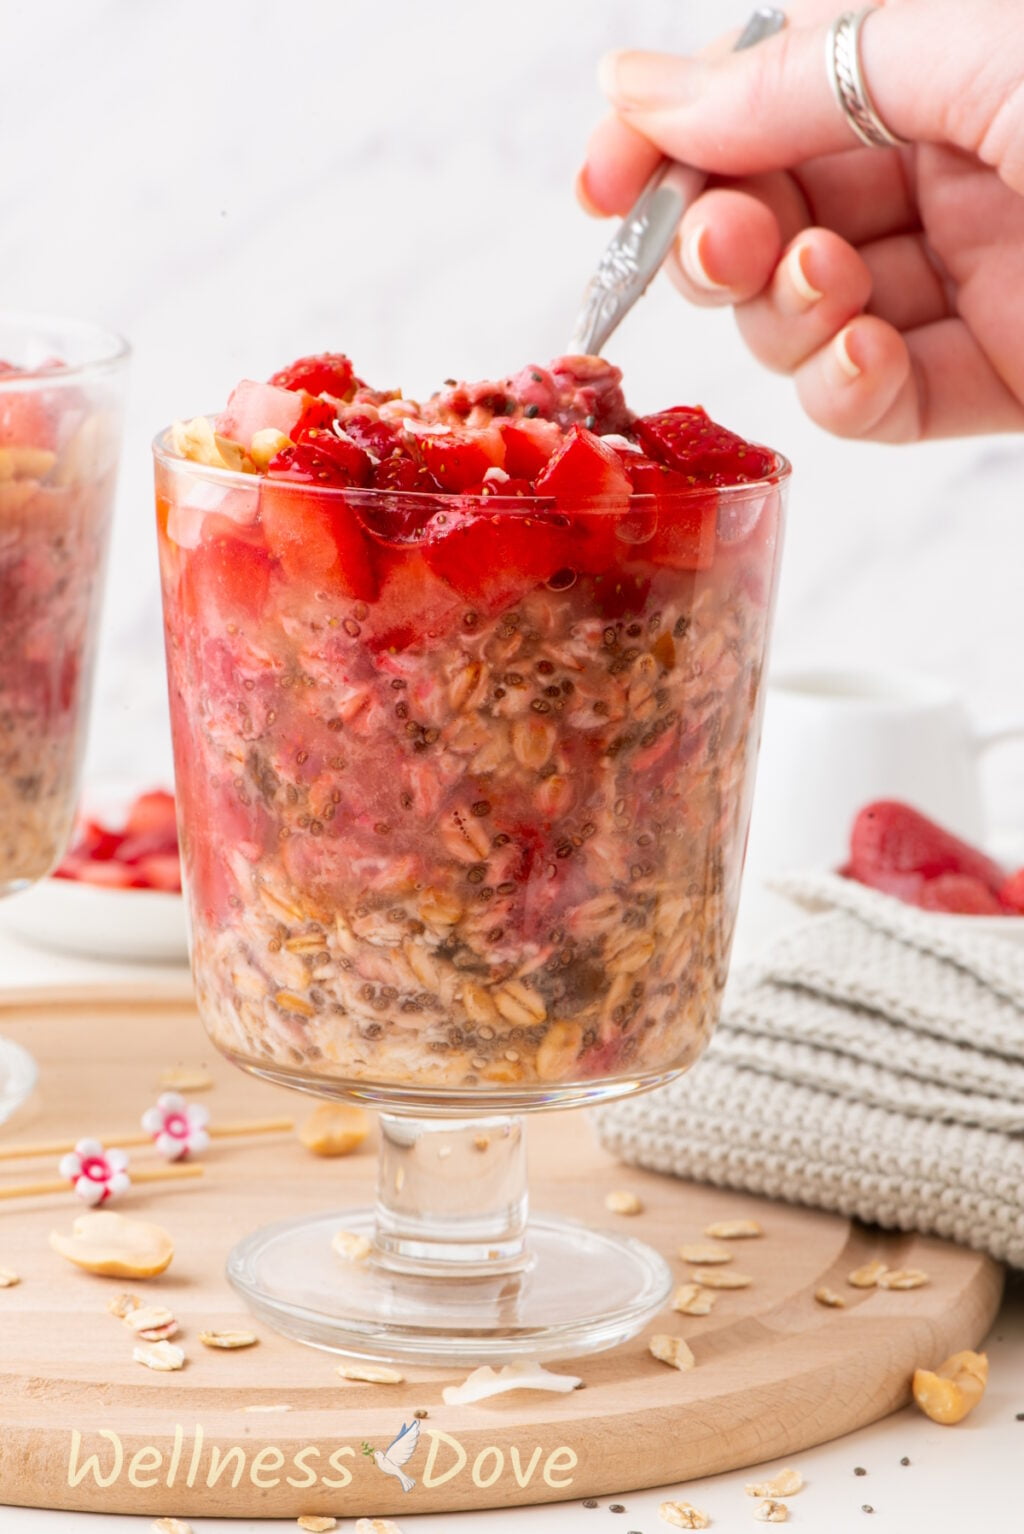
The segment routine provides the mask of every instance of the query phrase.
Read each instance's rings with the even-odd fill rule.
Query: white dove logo
[[[411,1458],[417,1448],[420,1429],[420,1421],[414,1419],[409,1425],[403,1424],[399,1432],[385,1451],[375,1450],[367,1443],[363,1443],[362,1448],[363,1453],[372,1458],[381,1473],[398,1478],[404,1492],[409,1492],[415,1485],[414,1479],[405,1474],[402,1468]]]

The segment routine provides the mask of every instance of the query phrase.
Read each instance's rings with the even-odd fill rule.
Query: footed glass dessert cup
[[[64,854],[72,826],[84,747],[104,570],[119,453],[123,388],[128,352],[120,338],[77,321],[0,313],[0,898],[41,880]],[[22,1048],[0,1038],[0,1123],[33,1091],[35,1064]]]
[[[695,1063],[714,1027],[725,980],[749,811],[788,464],[776,455],[756,482],[610,497],[599,493],[490,497],[327,486],[185,460],[168,433],[156,443],[157,502],[178,797],[199,1010],[214,1043],[242,1069],[305,1092],[378,1108],[382,1146],[376,1207],[289,1220],[250,1235],[229,1256],[229,1278],[270,1325],[306,1343],[372,1358],[462,1364],[574,1355],[613,1345],[638,1332],[667,1298],[670,1274],[660,1257],[633,1239],[526,1212],[524,1113],[599,1102],[661,1084]]]

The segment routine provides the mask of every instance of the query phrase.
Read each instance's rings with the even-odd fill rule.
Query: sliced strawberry
[[[101,861],[105,861],[117,855],[123,838],[123,833],[111,829],[94,819],[87,819],[84,823],[75,839],[71,852],[73,857]]]
[[[176,853],[154,853],[140,860],[136,869],[136,876],[143,887],[171,893],[180,893],[182,886],[180,858]]]
[[[410,458],[407,435],[398,424],[371,416],[367,413],[355,413],[345,412],[341,424],[347,436],[374,457],[381,461],[397,452]]]
[[[623,451],[619,455],[634,492],[628,519],[623,529],[628,541],[637,545],[633,552],[639,557],[657,565],[686,570],[707,569],[713,563],[718,515],[718,496],[695,488],[690,478],[639,453]]]
[[[676,407],[638,420],[634,424],[635,435],[653,458],[669,467],[714,485],[739,484],[762,478],[771,472],[775,462],[774,455],[713,422],[701,407]]]
[[[314,428],[303,433],[296,442],[284,448],[271,460],[267,470],[268,477],[308,484],[346,488],[369,484],[373,465],[368,454],[352,440],[329,429]]]
[[[571,556],[564,564],[587,573],[605,574],[614,570],[622,558],[622,548],[617,539],[618,524],[628,510],[631,486],[618,454],[586,428],[573,425],[566,434],[562,443],[536,481],[536,491],[539,496],[552,496],[567,503],[573,518],[574,533]]]
[[[138,795],[126,814],[125,831],[130,834],[161,833],[176,841],[177,833],[174,795],[165,790],[154,790]]]
[[[938,877],[924,882],[917,896],[916,904],[923,909],[940,912],[970,915],[1006,915],[1006,910],[1000,901],[982,881],[969,875],[957,873],[944,873]]]
[[[231,393],[225,408],[215,423],[219,434],[248,448],[254,434],[260,430],[273,428],[288,436],[295,430],[303,411],[303,402],[300,396],[289,390],[253,380],[242,380]]]
[[[351,362],[345,354],[325,352],[300,358],[287,367],[276,372],[269,381],[273,385],[289,390],[304,390],[313,395],[327,393],[336,399],[345,400],[351,397],[357,387],[361,387],[361,381],[355,378]]]
[[[561,443],[563,436],[562,430],[554,423],[540,418],[532,419],[522,418],[514,421],[505,420],[498,423],[505,445],[504,469],[512,476],[532,481],[541,473]]]
[[[68,859],[57,872],[57,877],[68,878],[94,885],[115,888],[130,888],[135,876],[133,869],[115,860],[97,861],[87,859],[75,860]]]
[[[452,492],[465,492],[482,481],[489,467],[503,467],[504,443],[500,431],[494,427],[473,434],[457,432],[425,432],[415,435],[415,449],[422,463],[442,489]]]
[[[338,494],[319,495],[312,491],[297,490],[277,479],[267,478],[261,487],[260,517],[267,548],[279,564],[287,580],[363,600],[371,600],[377,589],[366,539],[355,513]]]
[[[896,886],[906,882],[911,892],[900,897],[913,900],[916,893],[913,887],[946,874],[964,875],[977,880],[994,895],[1005,882],[1005,875],[995,862],[907,805],[897,801],[878,801],[861,810],[855,820],[851,836],[850,868],[854,878],[863,883],[897,894]]]
[[[1024,869],[1021,869],[1007,879],[998,891],[1001,902],[1013,912],[1024,915]]]

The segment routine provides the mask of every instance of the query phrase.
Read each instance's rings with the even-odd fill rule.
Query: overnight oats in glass
[[[119,338],[75,321],[0,313],[0,898],[26,888],[49,873],[64,853],[72,826],[84,747],[104,571],[119,454],[122,398],[127,349]],[[0,1040],[0,1121],[32,1085],[20,1063],[23,1052]]]
[[[221,416],[176,425],[156,445],[159,530],[178,794],[199,1010],[216,1044],[245,1069],[323,1095],[367,1100],[427,1134],[432,1118],[489,1115],[618,1095],[663,1081],[697,1059],[717,1018],[738,896],[788,464],[685,407],[636,419],[625,406],[618,370],[600,358],[568,357],[497,382],[447,385],[423,404],[363,385],[343,356],[326,354],[236,389]]]

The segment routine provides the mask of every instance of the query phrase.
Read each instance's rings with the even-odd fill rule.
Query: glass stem
[[[488,1277],[525,1271],[529,1261],[525,1238],[528,1205],[524,1124],[519,1115],[450,1119],[424,1119],[382,1112],[374,1262],[392,1272],[431,1277]]]

